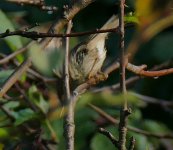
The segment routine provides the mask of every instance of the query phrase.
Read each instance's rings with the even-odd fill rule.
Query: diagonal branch
[[[15,83],[21,76],[24,72],[26,72],[31,65],[31,59],[29,58],[21,64],[12,74],[5,82],[2,87],[0,91],[0,97],[3,97],[6,93]]]
[[[150,137],[161,139],[162,138],[169,139],[173,139],[173,135],[171,134],[164,134],[152,133],[138,128],[128,125],[127,127],[129,131],[130,131],[140,134]],[[111,123],[117,125],[119,124],[119,120],[118,120],[114,118],[98,107],[92,104],[89,104],[89,108],[90,107],[103,117]]]
[[[24,6],[24,5],[37,7],[38,8],[43,11],[53,11],[54,12],[58,10],[59,9],[55,6],[48,6],[46,5],[44,0],[7,0],[7,2],[9,2],[19,5]]]
[[[111,141],[114,146],[115,144],[115,147],[118,147],[118,140],[116,140],[116,139],[110,132],[103,128],[99,128],[99,132],[104,135]]]
[[[63,17],[59,19],[59,18],[55,21],[49,29],[48,33],[54,33],[55,30],[55,33],[59,33],[64,26],[68,23],[68,20],[72,20],[75,15],[80,11],[86,7],[90,4],[96,0],[80,0],[80,1],[75,3],[72,7],[72,8],[67,11],[69,12],[66,12],[66,17]],[[7,55],[7,59],[4,59],[0,60],[0,64],[7,62],[11,59],[12,59],[18,55],[22,53],[27,51],[29,46],[33,44],[36,41],[31,41],[31,42],[27,44],[27,45],[22,48],[19,49],[19,53],[18,51],[17,53],[18,50],[17,50],[13,53],[8,56]],[[43,38],[40,42],[43,48],[46,48],[52,39],[53,38]]]

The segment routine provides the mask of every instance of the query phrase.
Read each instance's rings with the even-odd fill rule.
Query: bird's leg
[[[96,75],[91,77],[87,82],[88,84],[93,85],[99,83],[100,81],[104,81],[108,78],[108,74],[102,73],[104,72],[99,71]]]
[[[89,79],[93,77],[92,72],[96,63],[98,59],[96,58],[94,61],[93,65],[89,73],[88,78]]]
[[[108,74],[105,73],[101,71],[98,71],[96,75],[97,80],[101,81],[105,81],[108,77]]]

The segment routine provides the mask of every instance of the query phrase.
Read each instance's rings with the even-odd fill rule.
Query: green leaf
[[[124,17],[124,19],[126,23],[137,23],[138,25],[139,21],[138,19],[134,14],[130,13],[128,14]]]
[[[38,71],[47,76],[52,76],[54,75],[53,70],[60,70],[62,66],[63,62],[63,57],[62,50],[58,49],[42,50],[41,46],[39,44],[35,43],[36,44],[31,45],[29,52],[29,56],[31,57],[32,61],[33,64]]]
[[[10,20],[1,9],[0,12],[0,21],[1,19],[0,28],[0,33],[2,33],[6,31],[7,29],[11,31],[14,31],[15,30],[11,21]],[[12,50],[14,51],[22,47],[22,45],[21,38],[18,36],[11,36],[3,39],[5,40],[5,41]],[[23,60],[23,59],[22,55],[18,55],[17,58],[21,63]]]
[[[15,119],[14,125],[17,126],[25,122],[26,121],[33,119],[37,117],[37,114],[33,113],[35,112],[28,108],[25,109],[21,110],[17,112],[13,112],[13,114],[16,120]]]
[[[92,140],[91,145],[91,149],[94,150],[114,150],[115,149],[114,145],[110,142],[108,138],[100,134],[96,134],[94,138]]]
[[[8,131],[2,128],[0,128],[0,138],[4,138],[9,136]],[[1,146],[0,144],[0,148],[1,150]]]
[[[4,106],[6,109],[10,109],[11,110],[19,106],[20,105],[19,101],[9,101],[8,103],[4,104]]]
[[[108,92],[104,92],[100,93],[87,93],[82,96],[80,101],[78,102],[78,106],[81,107],[85,106],[86,104],[90,103],[100,106],[106,106],[121,105],[123,102],[123,98],[122,94],[118,94],[114,95],[112,93]],[[127,96],[128,98],[128,102],[132,103],[131,104],[143,106],[144,104],[143,102],[139,101],[140,100],[132,95],[128,94]]]
[[[144,128],[148,131],[152,132],[153,133],[160,133],[161,134],[162,133],[167,134],[165,133],[170,133],[169,129],[162,123],[161,122],[157,122],[152,120],[145,120],[143,123]]]
[[[3,84],[12,73],[14,70],[3,70],[1,71],[0,72],[0,86],[4,85]]]
[[[37,105],[37,106],[41,111],[42,112],[45,114],[47,113],[49,108],[49,104],[44,98],[40,92],[38,90],[36,86],[32,86],[29,90],[29,92],[28,92],[30,100],[36,105]]]

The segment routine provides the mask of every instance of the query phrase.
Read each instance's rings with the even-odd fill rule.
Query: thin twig
[[[55,38],[62,37],[78,37],[88,35],[96,34],[101,33],[114,32],[118,32],[118,29],[116,28],[113,28],[109,29],[103,29],[101,30],[97,29],[90,31],[81,32],[61,34],[51,33],[44,33],[33,31],[26,31],[20,30],[16,31],[12,31],[10,32],[7,28],[7,31],[3,33],[0,33],[0,38],[4,38],[10,36],[18,35],[24,37],[34,39],[42,38],[51,37],[57,37]]]
[[[82,0],[78,2],[77,2],[73,5],[71,9],[68,10],[68,12],[66,12],[66,16],[65,18],[63,17],[59,19],[59,18],[53,23],[49,29],[48,33],[59,33],[64,26],[68,23],[68,20],[72,20],[75,15],[80,11],[86,7],[90,4],[96,0]],[[14,53],[13,53],[8,56],[7,57],[7,58],[0,60],[0,64],[7,62],[11,59],[12,59],[17,56],[17,55],[22,53],[26,51],[30,45],[31,45],[36,41],[31,41],[31,42],[27,44],[27,45],[20,49],[19,48],[19,53],[17,49]],[[40,42],[43,48],[46,48],[52,39],[53,38],[43,38]]]
[[[135,138],[133,136],[130,138],[130,142],[128,150],[134,150],[135,144]]]
[[[91,91],[95,93],[99,92],[108,91],[113,91],[118,90],[120,89],[120,85],[118,82],[117,84],[109,86],[104,86],[106,87],[92,89]],[[152,68],[150,69],[153,71],[159,70],[167,67],[171,66],[173,62],[172,58],[171,60],[169,60],[165,62],[155,66]],[[130,77],[130,78],[126,80],[126,87],[128,84],[128,86],[137,81],[140,79],[144,78],[146,76],[139,77],[141,76],[133,76],[135,77]],[[119,61],[117,65],[117,63],[118,62],[116,62],[112,64],[116,66],[110,66],[109,65],[108,69],[108,70],[112,70],[112,71],[114,70],[110,69],[109,68],[116,68],[116,70],[119,66]],[[109,71],[108,75],[110,73]],[[107,70],[106,68],[105,70]]]
[[[18,50],[17,50],[9,55],[4,57],[4,58],[0,60],[0,64],[2,64],[7,63],[7,62],[15,57],[20,54],[26,51],[33,43],[33,42],[34,41],[30,42],[23,47]]]
[[[67,23],[75,17],[75,15],[79,13],[79,12],[90,4],[94,2],[96,0],[81,0],[77,2],[72,6],[72,7],[65,12],[64,16],[61,17],[63,18],[58,18],[51,26],[48,32],[49,33],[60,33],[60,32]],[[53,38],[45,38],[47,39],[42,39],[41,42],[43,46],[44,47],[45,47],[49,44],[52,39]]]
[[[27,70],[31,65],[31,58],[29,58],[23,62],[10,76],[5,82],[2,87],[0,91],[0,97],[3,97],[4,93],[5,95],[6,93],[14,84],[21,76],[23,73],[27,71]]]
[[[65,88],[65,103],[69,105],[68,107],[67,114],[65,117],[64,126],[64,133],[66,141],[66,146],[67,150],[74,150],[74,134],[75,130],[74,117],[74,107],[73,103],[70,98],[70,92],[69,77],[70,79],[69,72],[69,44],[70,40],[69,42],[69,37],[66,37],[66,43],[65,60],[64,66],[65,72],[64,74],[65,78],[65,84],[64,82]],[[69,21],[67,28],[67,32],[66,32],[67,34],[71,32],[72,25],[72,21]]]
[[[34,78],[30,76],[33,76],[37,78],[40,79],[44,82],[55,82],[58,80],[56,78],[52,78],[48,77],[42,75],[36,71],[30,68],[28,68],[27,72],[29,75],[27,76],[33,79]],[[18,51],[15,51],[15,52],[7,56],[3,54],[0,53],[0,55],[3,57],[0,61],[0,65],[2,61],[3,64],[4,63],[8,62],[8,61],[14,57],[16,57],[14,56],[18,54],[16,52]],[[16,60],[14,59],[12,60],[15,65],[18,66],[21,64]],[[24,52],[26,50],[25,48]],[[18,55],[20,53],[19,51]]]
[[[126,150],[126,143],[127,127],[127,123],[128,117],[131,112],[127,105],[127,99],[126,94],[127,96],[126,88],[125,75],[126,77],[125,68],[126,62],[125,53],[124,36],[125,32],[124,27],[124,10],[125,0],[121,0],[120,3],[120,10],[119,17],[120,23],[119,27],[120,31],[120,51],[121,49],[120,56],[120,85],[124,103],[122,109],[121,107],[120,116],[119,129],[118,127],[119,133],[119,141],[118,139],[119,145],[119,150]]]
[[[173,102],[161,99],[159,99],[148,96],[133,92],[128,93],[133,95],[133,96],[137,97],[143,101],[147,103],[149,103],[161,106],[166,107],[173,107]]]
[[[129,71],[133,72],[138,75],[142,76],[151,77],[157,77],[164,76],[170,74],[172,74],[173,72],[173,68],[171,68],[155,71],[147,71],[143,70],[147,67],[146,65],[136,66],[130,63],[127,63],[126,67]]]
[[[115,147],[118,147],[118,141],[116,139],[110,132],[103,128],[99,128],[99,132],[104,135],[111,141],[114,146],[115,144]]]
[[[153,133],[140,129],[137,128],[129,125],[127,127],[129,131],[130,131],[140,134],[150,137],[162,139],[161,138],[169,139],[173,139],[173,135],[171,134],[161,134]],[[88,104],[89,106],[90,107],[98,113],[107,120],[111,123],[117,125],[119,124],[119,120],[118,120],[111,116],[101,109],[96,106],[92,104]]]
[[[38,8],[43,11],[50,11],[54,12],[58,10],[59,9],[55,6],[46,6],[45,2],[43,1],[45,0],[7,0],[7,2],[9,2],[17,4],[23,6],[25,5],[30,6],[34,6]]]
[[[38,112],[39,112],[39,111],[35,104],[29,99],[25,93],[25,91],[20,87],[18,83],[16,83],[14,84],[16,88],[21,94],[24,98],[26,103],[33,111]]]

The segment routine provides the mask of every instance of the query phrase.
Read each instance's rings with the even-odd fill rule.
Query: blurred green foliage
[[[58,145],[50,144],[51,149],[65,149],[65,143],[63,135],[63,116],[57,115],[57,118],[49,118],[49,112],[54,105],[61,107],[58,103],[56,98],[51,99],[50,93],[56,91],[56,83],[43,83],[43,81],[29,79],[27,76],[24,81],[18,83],[25,92],[25,95],[29,101],[23,100],[15,87],[8,93],[9,97],[1,99],[0,108],[0,149],[12,150],[18,147],[22,150],[37,148],[47,140],[57,141]],[[95,104],[114,117],[119,118],[119,112],[122,102],[122,97],[120,93],[105,92],[97,94],[89,92],[81,96],[75,112],[76,133],[75,134],[75,150],[111,150],[115,149],[109,140],[105,137],[97,132],[98,127],[104,127],[118,138],[118,127],[111,124],[86,105],[89,103]],[[63,13],[62,5],[70,3],[68,0],[50,1],[45,1],[49,5],[54,5],[58,7],[58,11],[54,13],[44,12],[35,7],[27,6],[21,6],[9,3],[5,1],[0,1],[0,32],[4,32],[8,29],[12,31],[28,26],[32,25],[37,22],[44,26],[44,25],[53,21]],[[133,111],[129,119],[129,125],[154,133],[172,133],[173,125],[172,109],[160,107],[156,105],[147,104],[138,98],[128,95],[129,104]],[[147,43],[143,43],[136,54],[133,61],[136,65],[147,64],[149,68],[164,62],[173,58],[173,28],[171,27],[159,33]],[[95,2],[80,12],[73,20],[73,32],[86,31],[100,27],[113,13],[117,14],[119,9],[117,4],[119,0],[101,0]],[[39,45],[35,44],[30,47],[30,52],[16,57],[18,62],[23,61],[25,57],[31,56],[35,69],[44,76],[49,77],[54,77],[53,70],[59,69],[63,61],[63,49],[54,49],[49,52],[43,51]],[[173,93],[172,86],[173,76],[169,75],[155,79],[151,78],[141,79],[130,87],[129,90],[160,99],[165,99],[171,102],[173,98]],[[128,138],[132,136],[136,137],[136,144],[135,149],[140,150],[155,149],[159,150],[168,149],[169,145],[173,146],[173,140],[166,140],[151,138],[129,131]],[[22,47],[29,40],[18,36],[12,36],[0,40],[0,53],[7,55]],[[119,42],[118,35],[113,33],[108,38],[106,45],[108,51],[105,66],[109,64],[119,57]],[[0,65],[0,85],[2,86],[5,80],[9,77],[16,67],[11,62],[6,65]],[[134,10],[134,0],[128,0],[127,3],[126,13],[128,14],[125,19],[130,22],[138,22],[137,18],[130,15]],[[119,77],[118,71],[112,73],[107,81],[98,85],[97,88],[118,83]],[[133,26],[126,29],[125,38],[126,48],[137,30]],[[71,48],[88,36],[71,38]],[[128,72],[127,78],[135,75]],[[37,111],[29,105],[34,104]]]

